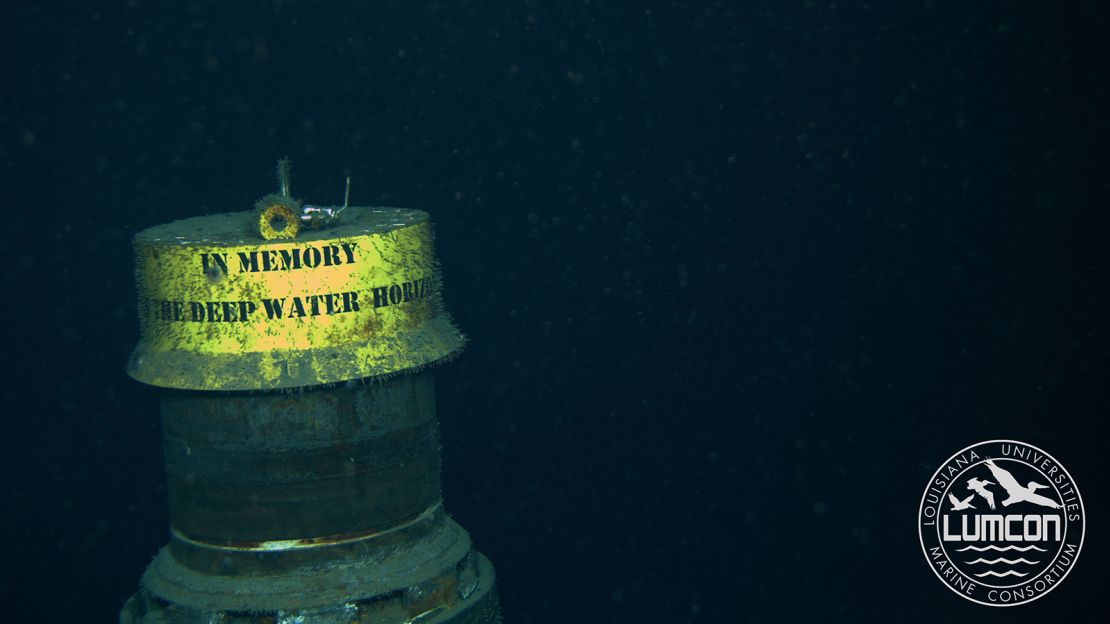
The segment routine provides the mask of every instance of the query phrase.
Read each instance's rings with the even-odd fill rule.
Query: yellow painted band
[[[461,347],[463,339],[442,311],[430,224],[425,214],[408,211],[390,221],[388,213],[351,211],[349,226],[322,230],[302,239],[266,241],[252,239],[225,242],[203,235],[194,242],[166,234],[175,231],[164,226],[153,235],[136,236],[137,270],[142,338],[128,368],[133,377],[152,385],[198,390],[249,390],[304,386],[386,375],[419,367],[451,355]],[[202,217],[193,224],[205,229]]]

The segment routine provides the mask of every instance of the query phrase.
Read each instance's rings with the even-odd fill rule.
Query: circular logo
[[[1012,440],[991,440],[967,447],[946,460],[933,475],[925,489],[918,516],[919,534],[924,554],[936,576],[950,589],[970,601],[989,606],[1015,606],[1040,598],[1059,585],[1075,565],[1084,539],[1084,509],[1078,488],[1066,469],[1053,457],[1035,446]]]

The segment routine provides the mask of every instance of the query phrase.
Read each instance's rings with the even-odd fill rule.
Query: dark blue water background
[[[1106,467],[1110,274],[1107,270],[1110,108],[1105,71],[1108,7],[1104,2],[526,2],[131,2],[18,3],[4,10],[0,128],[2,326],[5,340],[0,489],[4,610],[54,621],[110,621],[167,534],[156,393],[126,378],[122,368],[137,339],[130,239],[138,229],[184,217],[246,208],[272,187],[276,158],[293,157],[296,196],[336,204],[350,174],[353,203],[414,207],[433,214],[449,310],[471,340],[462,357],[438,369],[446,505],[497,567],[506,622],[1057,621],[1103,610],[1107,576]],[[1075,572],[1051,595],[1021,610],[994,611],[958,599],[931,574],[918,545],[914,518],[925,482],[939,462],[967,444],[1001,436],[1035,443],[1066,463],[1086,496],[1089,536]]]

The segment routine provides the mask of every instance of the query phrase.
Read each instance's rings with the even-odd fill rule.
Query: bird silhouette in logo
[[[991,510],[995,510],[995,505],[993,493],[986,488],[987,485],[993,484],[993,482],[986,480],[981,480],[977,478],[970,478],[967,483],[967,488],[973,491],[986,500],[988,505]]]
[[[951,511],[960,511],[968,509],[976,509],[971,503],[971,501],[974,497],[974,494],[970,495],[966,498],[962,500],[958,499],[952,493],[948,494],[952,506]]]
[[[1020,502],[1027,502],[1054,509],[1059,509],[1061,505],[1045,496],[1034,493],[1035,489],[1047,489],[1047,486],[1031,481],[1025,486],[1020,485],[1010,472],[997,466],[990,458],[983,462],[991,472],[1000,486],[1004,488],[1009,496],[1001,502],[1004,507]]]

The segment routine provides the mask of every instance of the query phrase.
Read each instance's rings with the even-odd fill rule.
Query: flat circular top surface
[[[151,244],[182,245],[204,244],[209,245],[239,245],[249,243],[282,243],[310,241],[383,232],[429,220],[428,213],[418,210],[400,208],[350,206],[342,211],[335,224],[319,229],[302,229],[297,238],[268,241],[263,240],[257,230],[257,216],[255,211],[241,211],[188,218],[148,228],[134,235],[136,242]],[[323,207],[337,212],[341,207],[332,206]]]

